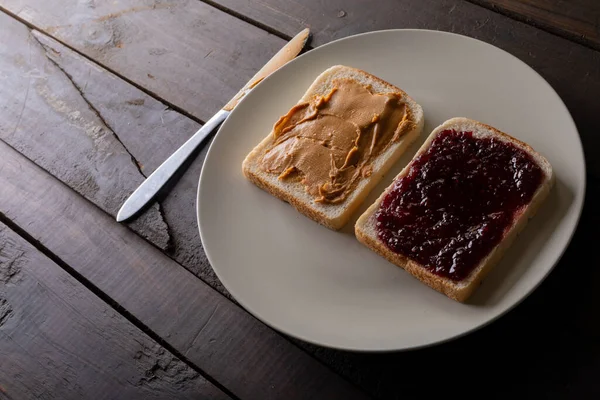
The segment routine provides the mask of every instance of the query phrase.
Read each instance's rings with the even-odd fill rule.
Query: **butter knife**
[[[134,216],[153,200],[166,183],[170,181],[176,173],[195,151],[218,126],[225,120],[241,99],[265,78],[298,55],[306,43],[309,36],[309,28],[302,31],[293,38],[268,61],[223,108],[214,115],[189,139],[154,171],[129,197],[124,203],[117,214],[116,221],[121,222],[126,221]]]

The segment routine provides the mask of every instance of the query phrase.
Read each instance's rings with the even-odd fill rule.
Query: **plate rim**
[[[324,44],[294,58],[260,82],[257,86],[262,85],[271,79],[273,75],[282,73],[290,64],[295,63],[307,56],[317,49],[323,49],[354,38],[385,33],[424,32],[452,36],[465,40],[471,40],[491,47],[502,52],[534,73],[548,87],[564,110],[577,135],[577,143],[583,164],[583,176],[580,193],[575,193],[573,206],[577,208],[575,220],[564,246],[557,255],[555,260],[539,280],[517,300],[490,318],[463,331],[443,338],[418,345],[401,347],[379,346],[373,346],[368,348],[338,345],[320,342],[288,330],[262,317],[258,311],[252,309],[245,304],[226,283],[215,267],[210,252],[205,245],[205,235],[202,230],[200,196],[202,183],[206,169],[205,166],[213,150],[213,145],[230,118],[243,103],[252,98],[251,93],[243,97],[228,117],[219,128],[210,144],[202,164],[196,195],[196,219],[203,249],[211,268],[223,286],[246,312],[250,314],[259,321],[277,332],[313,345],[338,350],[360,353],[376,353],[412,351],[436,346],[453,341],[482,329],[501,318],[518,306],[526,299],[544,282],[560,261],[569,247],[580,222],[587,190],[587,165],[580,132],[572,115],[562,98],[550,83],[536,70],[518,57],[495,45],[485,41],[465,35],[441,30],[408,28],[393,28],[364,32],[343,37]]]

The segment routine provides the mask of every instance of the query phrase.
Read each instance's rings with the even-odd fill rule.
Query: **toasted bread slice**
[[[526,225],[529,219],[534,216],[540,206],[547,196],[554,182],[553,170],[549,162],[541,155],[535,151],[528,145],[492,127],[471,119],[461,118],[452,118],[433,130],[413,159],[397,176],[392,183],[380,196],[358,219],[355,226],[355,234],[359,241],[392,263],[403,268],[415,277],[430,287],[459,302],[465,302],[501,258],[517,236]],[[493,137],[505,142],[511,143],[529,154],[542,171],[542,178],[541,183],[529,202],[517,212],[509,226],[504,231],[504,235],[500,241],[464,279],[457,281],[435,274],[416,261],[401,254],[391,251],[385,243],[378,238],[376,214],[384,198],[393,188],[396,181],[408,173],[416,158],[427,150],[436,136],[445,129],[453,129],[457,131],[471,131],[475,138]]]
[[[423,110],[416,102],[400,89],[364,71],[345,66],[338,65],[329,68],[319,75],[297,104],[313,101],[330,93],[333,88],[336,79],[349,79],[359,83],[368,88],[374,94],[396,93],[406,105],[413,122],[409,130],[372,161],[372,172],[370,176],[361,178],[356,186],[341,203],[333,204],[316,202],[314,196],[307,192],[306,187],[298,180],[278,179],[278,174],[266,172],[260,165],[263,156],[269,147],[274,141],[274,130],[250,152],[245,159],[242,167],[244,175],[257,186],[278,198],[289,203],[299,212],[330,229],[337,230],[344,226],[372,189],[409,146],[421,133],[424,123]]]

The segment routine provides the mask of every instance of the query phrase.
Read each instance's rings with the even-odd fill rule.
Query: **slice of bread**
[[[298,180],[278,179],[278,174],[267,172],[261,168],[261,159],[274,140],[274,134],[273,129],[247,156],[243,162],[242,168],[245,176],[256,185],[276,197],[291,204],[299,212],[330,229],[337,230],[344,226],[372,189],[381,179],[384,175],[421,133],[424,123],[423,110],[416,102],[400,89],[364,71],[341,65],[336,65],[326,70],[318,76],[297,104],[310,102],[328,94],[334,87],[335,79],[349,79],[368,87],[372,94],[396,93],[406,105],[412,120],[409,130],[372,161],[372,172],[370,176],[361,178],[356,186],[343,202],[334,204],[316,202],[314,197],[307,191],[305,186]]]
[[[554,182],[554,175],[550,163],[541,155],[535,151],[528,145],[488,125],[466,118],[452,118],[433,130],[413,159],[397,176],[394,181],[366,211],[358,219],[355,226],[355,234],[359,241],[392,263],[403,268],[415,277],[430,287],[459,302],[465,302],[511,245],[514,240],[534,215],[547,196]],[[490,251],[482,260],[464,279],[457,281],[435,274],[416,261],[398,253],[391,251],[384,242],[379,239],[377,231],[376,213],[388,192],[393,188],[396,181],[407,174],[418,156],[427,150],[436,136],[445,129],[453,129],[457,131],[471,131],[475,138],[493,137],[503,141],[511,143],[529,154],[542,171],[542,179],[541,183],[528,204],[523,207],[515,216],[510,226],[504,231],[504,235],[499,244]]]

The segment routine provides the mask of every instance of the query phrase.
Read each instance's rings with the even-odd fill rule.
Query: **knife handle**
[[[161,189],[173,176],[185,162],[205,140],[229,115],[229,111],[221,110],[212,117],[191,137],[176,151],[166,160],[135,190],[125,202],[119,211],[116,220],[119,222],[125,221],[133,216],[154,199],[156,195]]]

